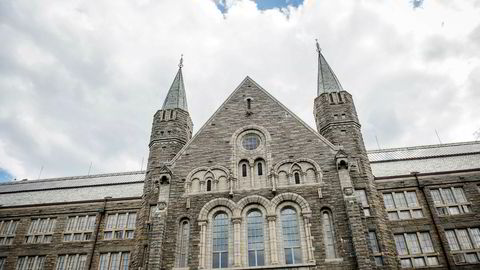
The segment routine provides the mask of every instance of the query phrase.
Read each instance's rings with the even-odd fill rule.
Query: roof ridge
[[[22,180],[18,180],[4,183],[0,183],[0,186],[6,185],[25,184],[48,182],[59,181],[84,179],[97,178],[115,176],[131,175],[143,173],[147,172],[144,170],[139,170],[141,171],[129,171],[125,172],[107,173],[98,174],[84,175],[73,176],[61,177],[48,178],[42,179]]]
[[[402,150],[412,150],[423,149],[440,148],[445,147],[456,146],[467,145],[480,144],[480,141],[468,141],[466,142],[457,142],[453,143],[435,144],[423,145],[411,146],[403,147],[389,148],[379,149],[367,150],[367,154],[371,154],[388,152],[392,152]]]

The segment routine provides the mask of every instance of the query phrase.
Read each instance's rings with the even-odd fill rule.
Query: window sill
[[[332,259],[325,259],[325,263],[339,263],[343,262],[343,258],[336,258]]]

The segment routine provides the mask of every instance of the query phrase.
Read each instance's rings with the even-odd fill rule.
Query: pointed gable
[[[336,92],[342,91],[343,89],[338,79],[328,63],[319,49],[318,50],[318,79],[317,94],[319,95],[323,93]]]
[[[299,158],[305,153],[321,152],[333,155],[338,149],[304,122],[254,81],[247,76],[236,89],[189,142],[185,146],[172,161],[173,163],[180,159],[185,158],[185,154],[189,155],[188,160],[196,158],[204,159],[209,156],[211,162],[228,166],[232,153],[232,136],[240,129],[247,127],[261,127],[267,131],[272,141],[272,153],[276,161],[287,159],[292,155]],[[247,99],[251,99],[251,109],[247,108]]]

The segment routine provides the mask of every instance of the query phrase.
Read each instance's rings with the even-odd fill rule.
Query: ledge
[[[293,264],[288,265],[284,264],[268,265],[264,266],[260,266],[250,267],[246,266],[236,267],[222,268],[225,269],[232,269],[239,270],[243,269],[248,270],[255,269],[302,269],[307,270],[311,268],[312,267],[316,267],[316,263],[314,262],[309,262],[311,263]],[[175,268],[175,270],[180,270],[187,269],[189,268]],[[202,268],[205,270],[212,270],[209,268]],[[338,259],[334,259],[334,260],[338,260]],[[343,259],[340,259],[341,260],[343,261]]]

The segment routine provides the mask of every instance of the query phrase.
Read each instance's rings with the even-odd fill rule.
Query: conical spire
[[[162,110],[179,108],[185,111],[188,111],[187,101],[186,97],[185,88],[183,80],[182,70],[183,64],[183,54],[180,60],[179,68],[177,73],[165,99],[164,103],[162,107]]]
[[[318,41],[316,43],[318,55],[318,77],[317,92],[317,96],[323,93],[334,92],[342,91],[343,89],[339,81],[331,68],[324,57],[319,46]]]

